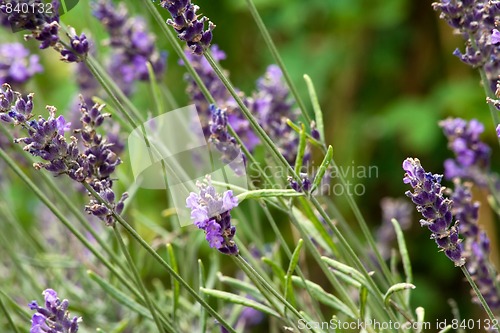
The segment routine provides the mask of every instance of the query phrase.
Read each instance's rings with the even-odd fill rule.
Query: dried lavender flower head
[[[408,158],[403,162],[403,168],[406,173],[403,179],[404,184],[410,184],[414,191],[408,191],[405,193],[416,205],[417,210],[423,215],[424,219],[420,220],[421,226],[426,226],[432,232],[431,239],[434,239],[439,248],[444,251],[447,257],[454,262],[456,266],[461,266],[465,264],[465,259],[462,253],[461,241],[459,237],[458,221],[452,225],[453,216],[451,211],[452,201],[444,197],[443,193],[445,189],[441,184],[442,175],[425,172],[418,159]]]
[[[61,301],[55,291],[51,289],[46,289],[43,293],[45,301],[45,306],[39,306],[36,301],[29,302],[29,309],[38,311],[32,316],[32,325],[30,333],[76,333],[78,330],[78,323],[81,322],[81,317],[74,317],[70,319],[70,314],[68,311],[69,302],[65,299]]]
[[[197,182],[199,193],[191,192],[186,201],[186,207],[191,209],[191,218],[197,227],[205,231],[206,239],[212,248],[216,248],[222,253],[230,255],[237,255],[239,251],[237,246],[233,240],[236,230],[235,226],[232,226],[231,221],[230,211],[238,205],[238,199],[234,196],[232,191],[228,190],[221,194],[216,192],[215,188],[212,185],[210,177],[208,175],[204,182]]]
[[[25,83],[37,73],[42,72],[43,69],[40,63],[38,55],[30,54],[29,50],[19,43],[6,43],[4,44],[0,44],[0,84],[7,83],[13,85],[17,85]]]
[[[215,26],[206,16],[201,16],[197,13],[199,7],[191,3],[191,0],[161,0],[160,5],[168,10],[172,17],[173,18],[166,21],[170,25],[177,31],[179,39],[185,41],[193,53],[200,55],[209,47],[212,40],[212,32]],[[208,29],[205,29],[205,22],[208,22]]]
[[[448,147],[455,153],[455,159],[447,159],[445,162],[445,178],[450,180],[456,177],[466,180],[471,180],[480,186],[487,186],[487,174],[489,173],[491,148],[480,140],[480,135],[484,130],[484,125],[475,119],[470,120],[468,122],[460,118],[448,118],[448,119],[438,122],[448,140]]]

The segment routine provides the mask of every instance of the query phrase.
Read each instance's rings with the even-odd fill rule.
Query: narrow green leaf
[[[230,293],[213,289],[200,288],[203,293],[210,296],[229,302],[246,306],[262,312],[269,315],[279,318],[282,318],[278,313],[269,307],[263,304],[242,296],[237,295]]]
[[[437,333],[445,333],[451,331],[452,327],[453,326],[449,325],[447,326],[442,330],[441,330]]]
[[[175,321],[176,313],[179,303],[180,287],[178,281],[176,281],[172,276],[171,280],[173,295],[173,307],[172,311],[173,321]],[[179,273],[178,266],[174,251],[172,246],[170,243],[166,245],[168,254],[169,262],[171,266],[176,273]]]
[[[282,285],[285,285],[285,277],[286,273],[285,272],[280,266],[270,259],[266,257],[262,257],[261,260],[266,264],[271,267],[272,270],[275,276],[279,278]]]
[[[163,100],[160,89],[158,85],[158,82],[152,66],[150,62],[149,61],[146,63],[149,76],[149,81],[152,92],[153,98],[155,102],[156,115],[158,116],[164,113],[165,110]]]
[[[299,193],[292,189],[288,190],[268,189],[262,189],[260,190],[254,190],[245,192],[240,194],[236,196],[240,202],[246,199],[257,198],[257,199],[265,197],[295,197],[304,196],[304,193]]]
[[[400,253],[402,258],[403,267],[405,274],[407,283],[412,283],[413,279],[411,263],[408,252],[406,244],[402,230],[398,221],[392,218],[391,222],[395,230],[396,235]]]
[[[384,302],[386,305],[387,306],[389,304],[390,298],[391,297],[393,293],[398,292],[404,290],[410,289],[414,289],[416,288],[413,284],[407,283],[398,283],[390,287],[384,296]]]
[[[338,278],[352,286],[358,289],[361,289],[362,287],[360,283],[348,275],[343,272],[334,269],[333,271],[332,269],[332,273],[338,277]]]
[[[121,304],[144,317],[153,320],[151,313],[147,308],[139,304],[122,292],[117,289],[113,286],[107,281],[102,278],[91,271],[87,271],[87,273],[91,279],[97,283],[105,292],[116,300]]]
[[[294,169],[297,174],[300,174],[302,168],[306,145],[306,133],[304,124],[301,124],[301,129],[299,135],[299,146],[298,146]]]
[[[331,162],[333,155],[333,149],[331,145],[328,148],[327,152],[320,166],[313,182],[313,184],[310,192],[313,193],[315,189],[319,186],[326,171]]]
[[[199,283],[200,297],[204,298],[203,294],[200,290],[205,287],[205,273],[204,266],[201,260],[202,259],[198,259],[198,267],[199,279],[198,277]],[[204,333],[206,332],[207,320],[207,313],[204,307],[200,307],[200,333]]]
[[[241,280],[230,277],[225,276],[221,273],[219,272],[217,276],[218,276],[219,281],[230,286],[235,289],[243,292],[244,293],[249,294],[258,300],[262,300],[262,296],[257,288],[249,283]]]
[[[308,280],[303,281],[300,277],[296,276],[292,276],[293,283],[304,289],[307,288],[310,293],[314,298],[320,302],[345,314],[351,318],[355,319],[356,318],[352,311],[349,309],[350,308],[332,294],[328,293],[319,285],[315,283]]]
[[[311,143],[315,146],[319,148],[323,148],[323,144],[319,141],[314,138],[308,133],[306,131],[306,137],[309,141]],[[300,134],[301,130],[301,128],[294,123],[289,119],[286,120],[288,126],[290,126],[296,133]]]
[[[366,311],[366,307],[368,296],[368,289],[364,287],[361,287],[359,294],[360,296],[359,295],[360,301],[359,299],[360,304],[359,309],[360,307],[360,318],[362,321],[365,317]]]
[[[352,267],[349,266],[332,259],[324,256],[320,258],[327,263],[327,264],[345,274],[351,277],[362,285],[363,286],[367,288],[368,284],[364,276],[358,271]]]
[[[120,333],[124,331],[129,327],[130,321],[131,320],[125,319],[124,319],[118,323],[117,326],[109,333]],[[102,331],[103,333],[105,332],[103,331]]]
[[[292,283],[292,275],[296,268],[299,260],[300,252],[301,249],[303,245],[303,240],[299,239],[296,247],[294,251],[290,260],[290,263],[287,271],[286,278],[285,292],[284,295],[285,299],[290,299],[291,304],[295,306],[295,300]]]
[[[310,77],[306,74],[303,76],[307,86],[315,115],[316,127],[318,131],[320,134],[320,139],[324,141],[325,139],[324,128],[323,115],[314,86],[312,81]]]
[[[5,318],[7,318],[7,320],[13,331],[13,332],[18,333],[20,333],[15,325],[13,320],[10,314],[1,297],[0,298],[0,307],[4,313],[5,314]]]
[[[421,333],[423,328],[424,328],[425,310],[423,307],[417,307],[415,311],[415,312],[417,316],[417,321],[418,325],[416,329],[415,333]]]

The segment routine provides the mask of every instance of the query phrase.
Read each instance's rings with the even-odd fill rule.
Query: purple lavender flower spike
[[[455,153],[455,159],[447,159],[445,162],[445,175],[446,179],[451,179],[457,177],[467,180],[472,180],[479,186],[486,186],[490,163],[490,147],[484,143],[479,138],[480,134],[484,131],[484,127],[481,123],[474,119],[468,122],[459,118],[449,118],[440,122],[439,124],[448,140],[448,147]]]
[[[42,72],[43,68],[39,63],[39,57],[36,55],[30,55],[29,50],[19,43],[0,44],[0,84],[7,83],[14,85],[19,85],[26,82],[37,73]]]
[[[479,212],[479,203],[472,200],[471,183],[466,183],[462,184],[459,179],[454,179],[455,188],[452,194],[453,206],[452,211],[457,220],[461,223],[460,228],[462,233],[465,237],[463,245],[464,255],[467,261],[466,267],[472,277],[480,289],[483,296],[491,309],[495,310],[500,308],[500,294],[495,282],[497,274],[492,264],[489,260],[490,249],[488,237],[478,224]],[[474,301],[479,304],[475,293],[471,292]]]
[[[78,324],[82,321],[81,317],[76,317],[70,318],[70,313],[68,312],[69,302],[65,299],[61,301],[55,291],[51,289],[47,289],[42,293],[44,296],[45,302],[44,306],[39,306],[37,302],[33,301],[28,304],[29,308],[37,311],[32,317],[31,324],[32,322],[30,333],[77,333],[79,328]]]
[[[149,81],[150,78],[147,66],[148,61],[151,65],[156,77],[161,77],[166,67],[166,53],[158,51],[155,46],[155,39],[154,35],[149,33],[146,25],[143,19],[139,17],[130,17],[124,4],[114,6],[112,2],[108,0],[100,0],[93,5],[93,15],[103,24],[110,36],[108,43],[112,48],[113,52],[109,66],[109,70],[112,76],[116,79],[117,83],[126,95],[130,95],[133,91],[135,81]]]
[[[461,241],[458,236],[458,220],[452,226],[452,213],[451,211],[452,201],[444,197],[443,193],[444,189],[441,185],[442,176],[426,172],[422,167],[418,159],[408,158],[403,162],[403,168],[406,172],[402,182],[412,185],[414,192],[408,191],[405,194],[416,204],[417,210],[426,218],[420,220],[421,225],[427,227],[432,232],[431,239],[434,239],[439,248],[444,251],[447,257],[454,262],[456,266],[461,266],[465,264],[465,259],[462,253],[461,245]]]
[[[173,19],[167,19],[167,23],[175,29],[178,34],[179,39],[185,41],[193,53],[200,55],[209,47],[212,40],[212,32],[215,26],[207,17],[197,14],[199,7],[191,3],[191,0],[161,0],[160,5],[168,10]],[[208,29],[205,29],[205,22],[208,22]]]
[[[500,126],[499,124],[496,128],[496,132],[498,137],[500,137]]]
[[[25,35],[25,39],[34,39],[40,42],[39,49],[45,49],[51,47],[61,54],[63,60],[67,62],[82,62],[88,53],[89,43],[85,35],[76,36],[73,29],[69,36],[70,40],[70,49],[65,48],[61,42],[59,34],[60,33],[59,16],[58,12],[60,4],[59,0],[52,0],[52,11],[42,11],[36,10],[36,13],[25,13],[18,11],[9,10],[7,2],[3,1],[0,4],[0,12],[13,28],[14,31],[26,29],[32,33]],[[9,2],[13,7],[27,2],[23,0],[13,0]],[[40,0],[32,0],[33,4],[38,4],[42,6],[45,4]]]
[[[237,255],[239,251],[237,246],[233,240],[236,230],[235,226],[231,226],[231,220],[230,211],[238,205],[238,201],[231,190],[225,191],[223,194],[217,193],[211,182],[210,177],[207,176],[205,181],[196,184],[199,189],[199,193],[191,192],[186,201],[186,207],[191,209],[191,218],[196,227],[205,231],[206,239],[209,243],[210,247],[217,248],[219,252],[229,255]]]
[[[464,53],[457,49],[454,53],[463,62],[475,68],[479,67],[483,67],[490,82],[490,86],[493,92],[500,73],[500,56],[499,33],[496,27],[497,19],[500,13],[500,7],[497,1],[482,0],[472,1],[441,0],[432,4],[433,8],[440,12],[440,18],[445,20],[452,28],[457,30],[462,35],[466,41],[466,47]]]
[[[218,151],[222,153],[222,162],[229,165],[236,175],[240,176],[245,174],[246,161],[245,156],[242,152],[240,147],[235,138],[230,135],[227,128],[228,124],[228,118],[225,111],[211,104],[210,108],[212,113],[212,120],[210,124],[210,129],[211,135],[208,141],[215,146]]]

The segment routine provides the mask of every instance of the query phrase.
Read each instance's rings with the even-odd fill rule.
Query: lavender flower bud
[[[196,14],[199,7],[192,4],[190,0],[161,0],[160,5],[168,10],[172,17],[173,18],[166,21],[170,25],[177,31],[179,39],[185,41],[190,48],[192,53],[200,55],[209,47],[212,39],[212,32],[215,26],[207,17]],[[205,24],[208,20],[208,29],[205,29]]]
[[[46,289],[43,293],[45,301],[45,307],[39,306],[36,301],[32,301],[28,306],[32,310],[38,311],[32,316],[32,324],[30,332],[35,333],[44,333],[48,332],[53,333],[76,333],[78,330],[78,323],[81,322],[81,317],[74,317],[70,320],[70,314],[67,310],[70,303],[65,299],[61,301],[57,296],[57,293],[51,289]]]
[[[408,158],[403,162],[403,168],[406,172],[403,181],[406,184],[410,184],[414,190],[413,194],[410,190],[405,193],[417,205],[417,211],[421,212],[426,219],[419,220],[422,226],[427,226],[432,233],[430,238],[435,240],[438,247],[444,251],[448,258],[454,262],[456,266],[461,266],[465,263],[460,244],[461,240],[458,237],[458,221],[452,227],[452,218],[451,207],[452,201],[444,197],[443,193],[444,189],[441,185],[442,176],[425,172],[418,159]]]

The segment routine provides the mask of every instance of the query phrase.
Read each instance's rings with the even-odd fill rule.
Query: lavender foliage
[[[33,113],[33,94],[29,94],[27,98],[23,98],[21,94],[12,90],[9,85],[3,84],[0,95],[0,121],[21,126],[27,133],[26,137],[16,139],[15,142],[24,144],[24,150],[35,156],[40,157],[44,162],[35,163],[34,168],[39,169],[45,169],[56,175],[66,174],[72,179],[78,182],[86,182],[99,193],[106,203],[119,214],[123,208],[123,202],[127,197],[126,192],[117,202],[112,187],[113,183],[111,177],[115,169],[121,162],[117,155],[110,150],[111,145],[96,131],[109,115],[101,113],[104,106],[96,104],[90,109],[82,100],[81,111],[82,128],[78,131],[84,150],[80,149],[79,141],[76,137],[72,136],[69,143],[63,134],[70,130],[70,124],[66,122],[63,116],[56,116],[57,109],[52,106],[47,106],[50,116],[46,119],[40,116],[35,121]],[[111,226],[114,222],[111,210],[105,205],[100,203],[96,200],[92,200],[86,207],[87,212],[98,217]]]
[[[164,8],[168,10],[173,19],[167,19],[167,24],[172,26],[176,31],[178,35],[178,38],[186,42],[192,53],[200,55],[209,47],[213,37],[212,32],[215,26],[208,18],[197,13],[199,7],[191,3],[191,0],[161,0],[160,5]],[[205,22],[208,22],[208,28],[205,30]]]
[[[196,182],[199,189],[199,193],[191,192],[186,201],[186,207],[191,209],[191,218],[197,227],[205,231],[206,239],[209,243],[210,247],[216,248],[222,253],[229,255],[237,255],[239,251],[237,246],[233,239],[236,229],[231,223],[231,218],[230,211],[238,205],[238,201],[231,190],[226,191],[222,194],[218,193],[212,185],[209,177],[203,182]]]
[[[490,163],[490,147],[481,141],[479,137],[484,130],[484,126],[478,121],[474,119],[468,122],[459,118],[449,118],[440,122],[439,124],[448,140],[448,147],[455,153],[455,159],[447,159],[444,164],[445,168],[445,178],[449,180],[457,177],[466,180],[471,180],[480,186],[487,186],[487,175],[489,171]]]
[[[11,85],[20,85],[26,82],[34,76],[35,74],[44,71],[39,61],[38,55],[30,54],[29,50],[19,43],[6,43],[4,44],[0,44],[0,84],[7,83]]]
[[[465,260],[460,243],[459,235],[458,220],[452,225],[453,216],[451,211],[452,201],[444,197],[443,193],[445,188],[441,184],[442,175],[433,174],[429,172],[425,172],[418,159],[408,158],[403,163],[403,168],[406,172],[403,181],[406,184],[410,184],[415,192],[407,191],[405,194],[411,199],[425,219],[420,220],[421,226],[427,227],[431,232],[431,239],[434,239],[439,248],[444,251],[447,257],[454,262],[456,266],[461,266],[465,264]]]
[[[9,1],[3,0],[0,3],[0,13],[4,16],[3,20],[7,21],[12,26],[14,31],[27,29],[31,32],[25,35],[25,39],[34,39],[40,42],[39,49],[45,49],[51,47],[61,54],[61,60],[68,62],[80,62],[84,60],[88,53],[90,44],[85,34],[77,35],[72,28],[68,36],[69,40],[68,47],[64,46],[60,39],[59,11],[60,3],[58,0],[51,1],[52,7],[51,11],[39,10],[25,12],[12,10],[13,7],[23,4],[26,1],[18,0]],[[32,3],[38,6],[44,3],[40,0],[34,0]]]
[[[160,77],[164,72],[166,65],[166,53],[158,51],[155,45],[155,37],[149,33],[146,25],[143,19],[139,17],[130,17],[124,4],[114,6],[112,2],[107,0],[101,0],[93,5],[93,15],[103,24],[110,36],[108,43],[112,50],[109,67],[110,74],[116,79],[118,85],[126,95],[131,95],[135,81],[149,81],[150,78],[147,66],[148,61],[151,65],[156,77]]]
[[[472,200],[471,183],[466,183],[462,184],[459,179],[454,179],[455,187],[452,194],[453,206],[452,211],[455,217],[460,223],[461,232],[464,236],[464,244],[463,242],[464,255],[467,260],[466,268],[476,283],[486,301],[492,310],[500,309],[500,294],[496,284],[497,273],[489,259],[490,249],[490,242],[488,236],[481,228],[478,223],[479,211],[479,203]],[[472,293],[474,302],[479,303],[474,293]]]
[[[68,311],[69,304],[68,300],[64,299],[61,301],[55,291],[51,289],[46,289],[43,293],[45,302],[45,306],[41,306],[35,301],[29,302],[29,308],[36,311],[31,320],[32,325],[29,333],[77,333],[79,328],[78,324],[81,322],[81,317],[76,317],[70,318],[70,314]]]

